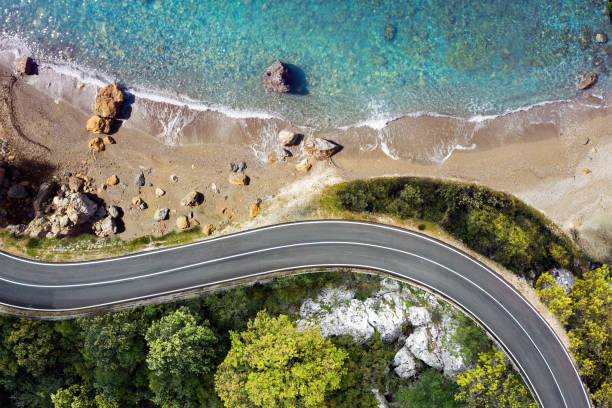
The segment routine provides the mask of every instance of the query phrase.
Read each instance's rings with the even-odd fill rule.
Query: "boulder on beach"
[[[95,138],[90,139],[88,143],[89,148],[92,150],[99,152],[105,150],[105,146],[103,141],[102,138],[98,137],[93,137]]]
[[[22,199],[26,198],[28,194],[25,186],[21,184],[15,184],[8,189],[7,196],[12,199]]]
[[[94,104],[94,112],[99,116],[103,118],[116,118],[125,99],[124,94],[117,83],[112,83],[99,90],[96,96]]]
[[[166,192],[162,189],[158,187],[157,187],[155,191],[155,195],[158,197],[160,197],[164,196]]]
[[[341,146],[334,142],[326,139],[313,137],[307,141],[304,145],[304,149],[309,156],[317,160],[323,160],[331,158],[335,154],[343,148]]]
[[[188,218],[185,216],[178,216],[176,220],[176,224],[177,228],[181,229],[186,229],[190,226]]]
[[[249,181],[249,178],[243,173],[230,173],[229,177],[229,181],[231,184],[238,185],[248,185]]]
[[[134,184],[137,186],[141,187],[145,185],[145,177],[143,173],[141,172],[135,177],[134,182]]]
[[[284,147],[288,147],[298,143],[299,140],[301,135],[295,133],[288,130],[283,130],[278,133],[278,137],[280,144]]]
[[[196,191],[192,191],[186,195],[181,201],[181,205],[191,207],[200,205],[203,202],[204,198],[202,193]]]
[[[120,181],[117,175],[113,175],[106,179],[106,184],[111,185],[117,185],[119,182]]]
[[[577,87],[581,90],[585,90],[592,86],[597,80],[597,73],[593,72],[589,73],[587,73],[583,74],[582,79]]]
[[[154,214],[154,221],[158,221],[157,222],[164,220],[167,220],[170,212],[169,208],[159,208],[161,209],[157,209]]]
[[[16,58],[14,62],[14,66],[15,70],[18,74],[31,75],[34,73],[34,65],[33,60],[29,57],[19,57],[21,58]]]
[[[108,118],[103,118],[97,115],[93,115],[86,123],[86,130],[98,134],[105,134],[110,133],[111,129],[111,125],[112,119]]]
[[[303,158],[296,166],[296,170],[303,172],[307,172],[311,169],[312,165],[309,159],[307,158]]]
[[[108,214],[113,218],[119,218],[119,217],[121,213],[119,207],[115,206],[116,205],[111,205],[108,209]]]
[[[216,229],[214,225],[209,223],[205,225],[202,231],[204,235],[208,236],[212,234]]]
[[[285,93],[291,91],[291,73],[288,66],[279,60],[277,60],[270,66],[269,66],[263,76],[263,83],[266,90],[279,93]]]

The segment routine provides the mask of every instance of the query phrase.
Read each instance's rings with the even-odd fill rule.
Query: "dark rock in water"
[[[585,90],[592,86],[597,80],[597,73],[593,72],[589,73],[584,73],[583,78],[577,87],[581,90]]]
[[[385,66],[387,63],[387,61],[385,57],[379,54],[371,54],[370,56],[370,60],[372,63],[373,64],[379,66]]]
[[[233,172],[237,172],[239,167],[234,163],[230,163],[229,166],[230,171]]]
[[[244,161],[242,161],[238,166],[238,171],[243,172],[245,169],[246,171],[247,165],[245,161]]]
[[[594,58],[592,63],[595,67],[599,66],[604,62],[602,57],[597,57],[595,58]]]
[[[386,24],[384,28],[384,32],[383,34],[385,41],[390,41],[394,39],[396,34],[396,27],[390,24]]]
[[[263,76],[263,83],[266,90],[274,92],[283,93],[289,92],[291,89],[291,73],[288,66],[277,59],[266,71]]]
[[[606,43],[608,40],[608,38],[606,34],[602,31],[598,31],[597,33],[596,31],[595,38],[596,42],[601,43]]]
[[[141,172],[134,180],[134,184],[141,187],[145,185],[145,177],[143,173]]]
[[[280,155],[282,159],[283,158],[293,157],[291,156],[293,156],[292,152],[287,149],[283,148]]]

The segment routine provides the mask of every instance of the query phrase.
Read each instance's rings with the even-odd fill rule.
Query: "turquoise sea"
[[[595,43],[593,34],[601,30],[611,37],[606,0],[290,0],[0,0],[1,36],[23,40],[38,59],[47,62],[68,62],[100,77],[120,80],[126,86],[240,111],[265,112],[302,124],[320,128],[349,125],[377,118],[388,118],[418,112],[436,112],[464,117],[497,114],[545,101],[575,97],[578,72],[598,71],[600,88],[612,89],[608,69],[612,67],[612,45]],[[299,81],[294,92],[285,96],[265,92],[260,79],[267,66],[278,58],[290,64]],[[596,68],[593,63],[598,57],[604,62]]]

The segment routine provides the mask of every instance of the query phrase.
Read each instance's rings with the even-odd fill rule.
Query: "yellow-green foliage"
[[[536,291],[541,301],[547,305],[548,309],[556,315],[564,325],[572,314],[572,301],[569,295],[565,293],[564,289],[556,283],[555,279],[548,273],[543,273],[536,283]]]
[[[577,362],[580,373],[589,387],[597,407],[610,407],[612,388],[611,382],[612,376],[612,306],[612,280],[609,267],[605,265],[595,270],[586,272],[582,278],[578,278],[567,296],[550,275],[544,274],[538,279],[536,290],[540,298],[564,323],[568,330],[570,340],[571,350]]]
[[[455,395],[456,400],[464,402],[470,407],[493,408],[537,408],[529,391],[518,376],[512,372],[512,368],[508,365],[502,352],[494,348],[490,353],[480,353],[476,367],[458,375],[457,380],[460,389]]]
[[[259,313],[253,321],[249,322],[247,330],[240,333],[231,332],[231,349],[219,367],[215,377],[215,389],[227,408],[233,408],[251,406],[271,408],[280,407],[286,408],[301,407],[312,408],[324,406],[325,394],[339,387],[341,378],[345,371],[344,362],[347,356],[345,351],[334,346],[329,339],[323,338],[317,327],[301,332],[295,327],[287,316],[272,317],[264,311]]]

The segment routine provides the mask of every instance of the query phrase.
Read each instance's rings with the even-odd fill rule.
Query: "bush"
[[[445,377],[439,371],[430,368],[425,370],[415,382],[409,387],[403,387],[393,395],[400,408],[459,408],[465,404],[455,400],[454,395],[458,391],[458,387],[456,383]]]

